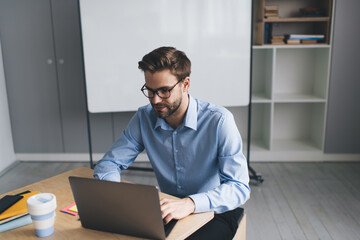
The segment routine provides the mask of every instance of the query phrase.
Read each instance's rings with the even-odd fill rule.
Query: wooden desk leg
[[[242,219],[239,224],[237,231],[233,239],[234,240],[246,240],[246,215],[245,213]]]

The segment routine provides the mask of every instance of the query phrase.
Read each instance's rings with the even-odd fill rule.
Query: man
[[[189,95],[190,82],[191,62],[183,52],[171,47],[161,47],[144,56],[138,64],[138,68],[144,72],[145,82],[141,90],[145,96],[149,98],[150,104],[139,108],[120,137],[111,148],[97,164],[94,171],[94,177],[102,180],[119,181],[121,170],[126,169],[145,148],[154,171],[161,191],[180,198],[179,200],[161,199],[160,202],[163,220],[167,223],[172,219],[180,219],[194,213],[209,211],[215,211],[215,218],[189,238],[192,239],[232,239],[237,229],[237,222],[240,213],[237,207],[245,203],[249,197],[250,191],[248,184],[249,180],[246,160],[242,152],[242,141],[233,117],[229,111],[222,107],[196,99]]]

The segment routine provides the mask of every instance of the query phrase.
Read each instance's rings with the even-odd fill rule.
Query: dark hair
[[[144,56],[141,61],[138,62],[138,68],[145,72],[148,71],[151,73],[153,73],[167,69],[174,75],[178,78],[178,82],[186,77],[190,76],[191,70],[191,63],[190,61],[184,52],[180,51],[173,47],[161,47],[152,51]]]

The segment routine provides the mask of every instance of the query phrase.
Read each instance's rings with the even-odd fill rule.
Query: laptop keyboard
[[[165,225],[164,223],[165,236],[167,237],[170,233],[174,227],[178,220],[172,219],[169,223]]]

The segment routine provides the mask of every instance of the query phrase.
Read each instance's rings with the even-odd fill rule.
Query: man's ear
[[[189,91],[190,85],[190,79],[191,78],[187,77],[183,80],[184,91],[187,91],[185,92]]]

